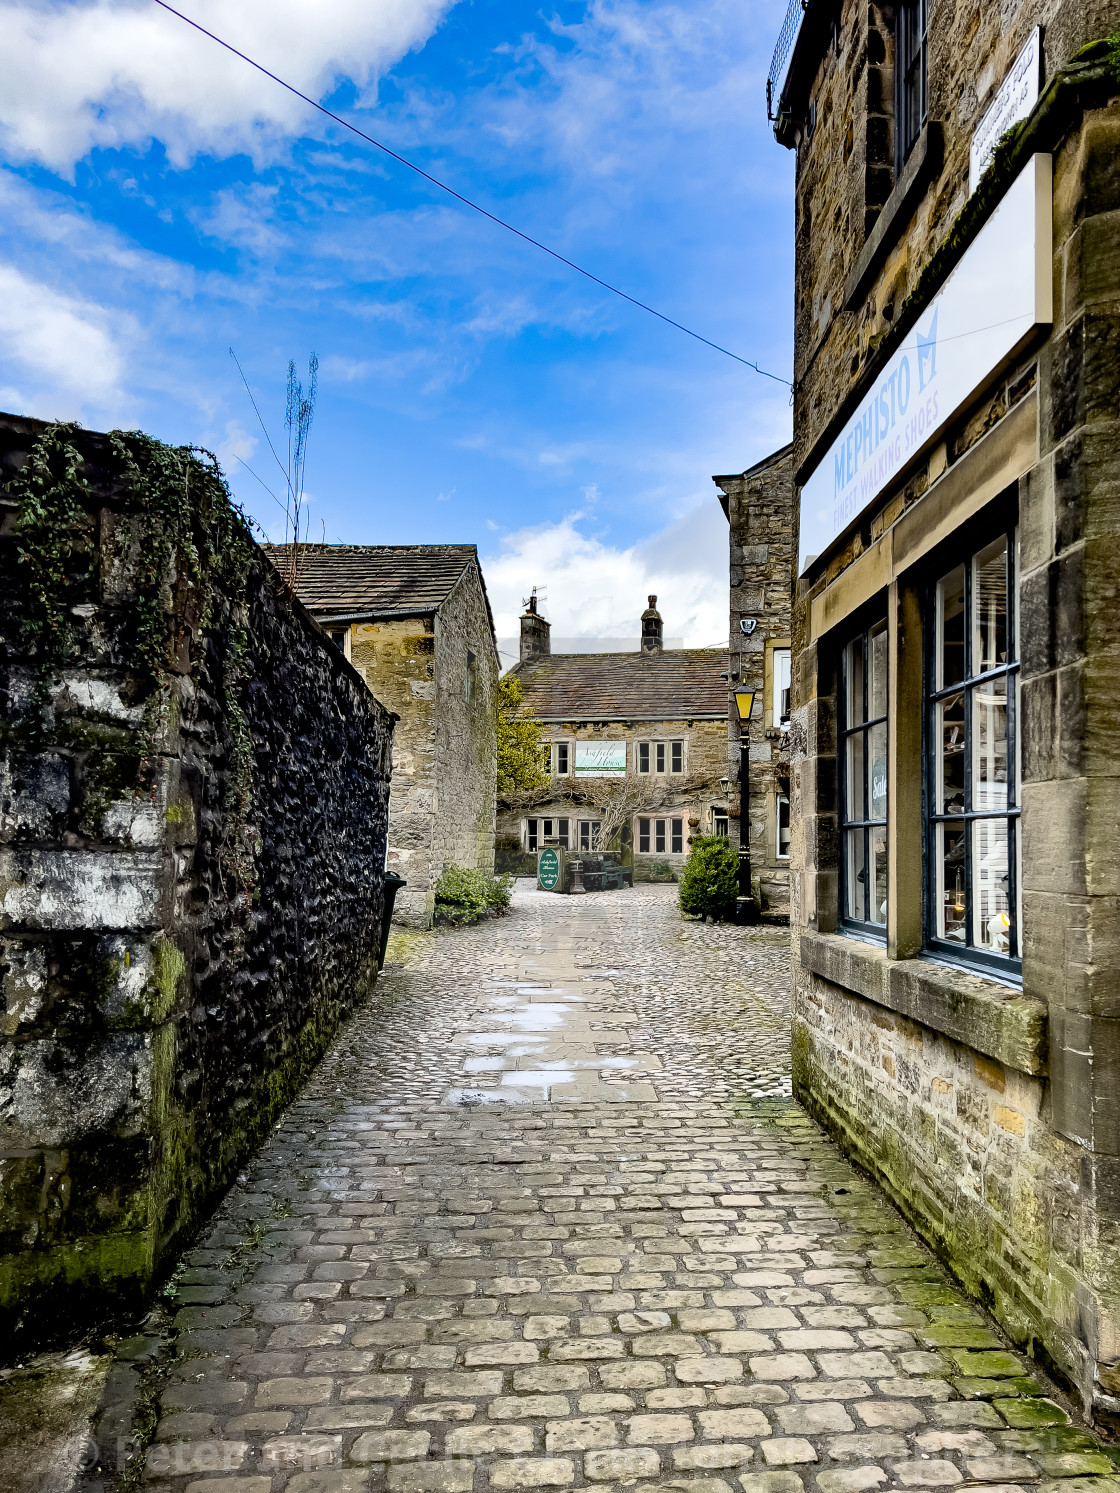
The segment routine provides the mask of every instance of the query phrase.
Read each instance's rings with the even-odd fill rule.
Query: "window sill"
[[[943,154],[943,132],[940,122],[930,120],[923,128],[889,197],[882,209],[846,282],[844,294],[845,310],[854,310],[865,295],[872,279],[898,238],[920,193],[924,191],[929,180],[940,170]]]
[[[800,962],[814,974],[1028,1075],[1044,1075],[1047,1071],[1048,1016],[1045,1004],[998,982],[919,959],[889,960],[885,950],[862,940],[836,935],[802,932],[800,939]]]

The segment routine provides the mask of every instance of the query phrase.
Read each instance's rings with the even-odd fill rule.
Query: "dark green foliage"
[[[67,615],[70,596],[80,594],[88,581],[92,554],[92,525],[87,509],[89,487],[81,472],[83,458],[71,441],[76,428],[71,425],[50,426],[33,448],[9,489],[20,503],[15,526],[18,562],[26,581],[25,603],[20,620],[24,641],[39,662],[43,678],[73,654],[75,643],[73,627]]]
[[[486,871],[466,869],[447,863],[435,889],[435,920],[437,924],[458,925],[477,922],[481,916],[500,914],[509,909],[511,877],[490,875]]]
[[[691,839],[691,852],[679,876],[679,901],[682,912],[719,921],[731,920],[734,916],[738,891],[738,858],[727,836],[704,836]]]

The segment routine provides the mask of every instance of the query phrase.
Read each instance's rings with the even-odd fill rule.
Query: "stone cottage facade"
[[[383,703],[401,719],[395,730],[386,869],[405,878],[408,884],[398,894],[393,920],[407,926],[429,927],[433,918],[435,886],[446,864],[493,872],[496,795],[496,690],[499,668],[493,621],[475,546],[467,545],[366,546],[308,545],[299,548],[296,592]],[[270,552],[285,574],[289,550],[275,546]]]
[[[778,140],[796,152],[794,473],[799,537],[793,612],[792,889],[795,1091],[888,1191],[1013,1336],[1063,1376],[1096,1419],[1120,1416],[1120,1014],[1114,973],[1120,958],[1120,735],[1117,731],[1118,380],[1120,335],[1120,75],[1115,41],[1120,5],[1063,1],[963,7],[909,0],[890,7],[809,0],[776,107]]]
[[[653,595],[641,619],[640,652],[551,655],[548,622],[538,613],[534,597],[521,620],[521,658],[513,670],[523,687],[523,705],[540,723],[552,788],[532,796],[532,803],[502,804],[499,815],[499,840],[506,863],[530,869],[546,843],[584,852],[605,848],[603,804],[607,796],[623,805],[622,848],[632,854],[635,880],[676,873],[685,862],[693,834],[728,834],[727,703],[727,654],[721,649],[663,649],[662,620]]]
[[[731,837],[739,844],[741,805],[739,786],[744,728],[748,737],[749,787],[749,844],[752,876],[759,884],[760,909],[765,920],[789,919],[790,786],[789,745],[791,666],[790,618],[793,532],[791,446],[787,446],[740,474],[713,477],[729,526],[729,655],[728,774],[732,787],[729,809]],[[753,713],[744,727],[736,703],[736,691],[754,691]]]

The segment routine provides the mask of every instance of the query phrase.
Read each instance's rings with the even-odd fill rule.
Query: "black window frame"
[[[1021,672],[1018,593],[1020,561],[1017,543],[1017,508],[999,521],[969,532],[966,543],[954,545],[954,553],[930,570],[924,591],[923,732],[923,949],[927,954],[977,972],[994,973],[1006,980],[1022,982],[1022,941],[1018,846],[1022,813],[1019,744],[1019,694],[1014,685]],[[971,943],[974,921],[972,824],[981,820],[1007,820],[1007,862],[1009,922],[1008,955],[1000,954]],[[971,700],[979,684],[1001,678],[1005,680],[1007,783],[1007,804],[1003,810],[977,810],[972,807],[973,710]],[[974,559],[1002,536],[1007,544],[1007,662],[976,675],[972,674]],[[964,697],[964,798],[961,812],[937,813],[933,811],[936,775],[936,714],[938,703],[958,693]],[[936,824],[956,822],[965,823],[963,881],[965,941],[961,943],[940,938],[936,933],[937,863]],[[964,676],[960,681],[935,689],[938,585],[960,565],[964,570]]]
[[[884,684],[886,710],[880,717],[868,718],[870,638],[886,628],[886,617],[880,612],[846,637],[841,647],[838,673],[837,750],[838,799],[837,806],[838,854],[838,925],[842,930],[885,943],[887,930],[886,919],[882,922],[848,916],[848,834],[863,830],[864,838],[863,906],[867,913],[874,877],[871,837],[874,829],[882,829],[884,840],[888,840],[890,815],[889,788],[884,797],[884,816],[880,819],[847,819],[846,814],[848,799],[847,742],[857,735],[863,734],[865,774],[870,774],[871,765],[868,744],[871,728],[888,723],[890,711],[889,683]],[[848,677],[850,648],[858,641],[862,646],[863,682],[863,719],[852,725],[848,723]],[[870,801],[870,786],[865,784],[866,799]]]
[[[895,33],[895,100],[896,174],[901,172],[922,131],[928,116],[928,46],[929,0],[899,0]]]

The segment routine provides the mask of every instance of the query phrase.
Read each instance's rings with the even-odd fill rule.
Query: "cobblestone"
[[[649,886],[579,900],[519,891],[510,917],[469,930],[398,938],[375,1002],[355,1016],[176,1277],[180,1302],[144,1484],[147,1493],[465,1493],[540,1487],[669,1488],[685,1493],[841,1493],[983,1485],[991,1493],[1120,1493],[1113,1455],[1069,1419],[1063,1403],[958,1292],[885,1203],[789,1098],[785,933],[680,923],[671,888]]]

